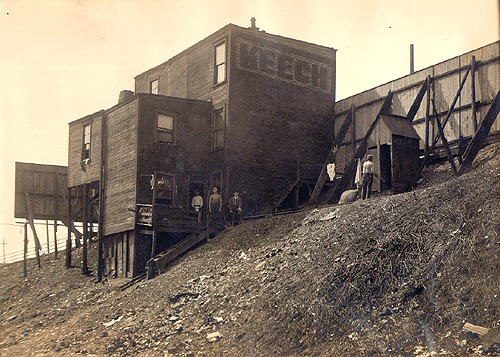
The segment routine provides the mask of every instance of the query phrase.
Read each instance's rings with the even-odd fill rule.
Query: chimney
[[[128,100],[134,96],[134,92],[130,90],[122,90],[119,95],[119,99],[118,103],[120,103],[124,102]]]
[[[414,46],[412,43],[410,46],[410,74],[413,74],[414,72]]]
[[[255,29],[258,30],[258,28],[256,26],[256,19],[257,18],[253,17],[251,19],[251,29]]]

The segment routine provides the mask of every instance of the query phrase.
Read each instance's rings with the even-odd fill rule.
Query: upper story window
[[[214,59],[215,57],[214,70],[214,83],[217,84],[224,82],[226,79],[226,64],[227,60],[226,55],[226,43],[225,41],[215,46],[215,52]]]
[[[153,94],[159,94],[158,79],[156,79],[150,82],[150,93]]]
[[[174,120],[173,116],[170,116],[162,114],[157,114],[157,136],[156,141],[163,143],[168,143],[172,144],[174,140]]]
[[[224,112],[223,108],[213,111],[213,150],[223,149],[225,145],[225,140],[224,136],[225,132],[225,123]]]
[[[91,140],[91,125],[90,123],[83,125],[82,149],[82,162],[88,162],[90,158]]]

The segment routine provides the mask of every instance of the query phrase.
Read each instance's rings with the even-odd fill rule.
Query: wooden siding
[[[68,187],[75,187],[85,183],[99,181],[101,169],[101,147],[102,129],[103,111],[101,111],[72,122],[69,125],[69,140],[68,163]],[[91,123],[91,140],[90,159],[87,164],[82,164],[83,130],[84,125]]]
[[[208,102],[197,101],[154,95],[143,95],[139,95],[140,101],[138,170],[138,203],[151,204],[152,197],[150,185],[150,176],[156,171],[174,174],[177,196],[174,206],[188,209],[190,204],[189,179],[190,172],[208,172],[210,165],[209,155],[211,144],[211,114],[213,110],[212,104]],[[174,144],[156,143],[156,113],[163,113],[174,117]]]
[[[500,88],[500,41],[448,60],[399,79],[390,82],[339,101],[335,105],[335,133],[339,130],[346,112],[354,105],[355,109],[355,131],[356,141],[361,140],[370,124],[375,118],[380,108],[382,102],[389,90],[393,91],[392,114],[406,116],[422,83],[428,75],[433,79],[435,91],[431,90],[431,96],[434,100],[439,113],[442,119],[449,109],[461,83],[471,62],[472,56],[475,56],[476,63],[475,81],[476,101],[480,102],[477,112],[477,122],[481,122],[488,110],[492,100]],[[469,73],[459,98],[444,130],[447,139],[455,145],[460,137],[469,138],[474,134],[474,125],[472,121],[471,100],[471,73]],[[425,128],[426,98],[425,96],[413,122],[414,127],[421,138],[420,149],[424,147]],[[438,130],[432,121],[430,128],[430,139],[437,136]],[[344,145],[352,145],[352,127],[344,140]],[[497,119],[491,130],[491,134],[499,133],[500,129],[500,124]],[[337,156],[339,162],[344,162],[345,158]],[[429,112],[432,116],[432,104]]]
[[[103,227],[104,235],[108,235],[134,229],[135,225],[136,185],[137,171],[138,104],[136,99],[119,105],[107,111],[106,126],[106,136],[104,165],[105,165],[103,200],[104,209],[103,220]]]
[[[67,190],[68,170],[67,166],[46,165],[16,162],[15,181],[15,205],[14,218],[28,218],[28,211],[26,203],[25,190],[30,198],[30,207],[34,219],[64,220],[62,219],[67,216],[67,203],[63,196],[68,194]]]
[[[256,32],[239,31],[232,36],[232,55],[230,93],[230,116],[227,153],[226,157],[229,169],[229,185],[232,191],[237,190],[246,192],[242,199],[247,202],[249,210],[262,206],[272,206],[279,196],[297,177],[297,168],[304,163],[311,167],[318,163],[318,174],[332,143],[332,129],[328,115],[333,111],[332,92],[334,88],[334,80],[328,79],[329,90],[322,90],[298,83],[292,79],[283,80],[275,74],[277,70],[277,61],[268,63],[269,71],[262,74],[259,66],[249,69],[241,65],[241,49],[237,48],[243,42],[249,46],[256,44],[256,52],[269,50],[268,54],[275,53],[292,53],[300,52],[301,58],[313,61],[323,60],[330,76],[334,73],[335,51],[331,49],[289,40],[282,42],[275,37]]]

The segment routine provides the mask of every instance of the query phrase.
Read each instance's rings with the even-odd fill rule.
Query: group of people
[[[242,218],[241,198],[238,192],[234,192],[233,196],[229,201],[228,205],[229,213],[229,217],[226,218],[222,208],[224,207],[222,197],[218,192],[217,187],[213,187],[212,193],[209,198],[208,205],[208,215],[207,220],[209,226],[222,225],[226,226],[226,220],[232,226],[239,224],[241,222]],[[199,191],[196,191],[191,203],[192,206],[197,213],[198,224],[201,224],[202,216],[203,199]]]

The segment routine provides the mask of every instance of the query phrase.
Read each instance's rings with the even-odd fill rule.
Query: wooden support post
[[[443,129],[449,119],[463,87],[469,72],[470,72],[470,67],[469,65],[467,72],[462,80],[455,96],[450,107],[444,120],[441,124]],[[431,153],[438,141],[440,136],[438,132],[438,135],[434,138],[433,138],[431,146],[424,152],[424,160],[420,166],[418,174],[416,175],[416,179],[420,178],[419,177],[425,165],[426,166],[429,154]],[[435,93],[435,87],[434,90]]]
[[[475,134],[473,138],[469,144],[465,152],[463,160],[458,173],[460,175],[464,173],[471,166],[474,159],[481,148],[486,138],[490,131],[491,127],[495,121],[497,116],[500,111],[500,92],[499,90],[488,111]]]
[[[326,198],[327,202],[330,200],[333,194],[338,187],[344,187],[352,178],[353,171],[355,174],[355,169],[357,166],[357,159],[363,158],[366,152],[368,139],[373,131],[378,121],[381,114],[390,114],[392,110],[392,91],[389,91],[387,96],[384,101],[376,117],[373,121],[361,142],[352,159],[345,170],[343,175],[341,179],[337,182],[335,186],[330,189],[328,193]]]
[[[457,171],[453,157],[447,140],[444,134],[444,131],[439,118],[434,101],[433,99],[432,101],[434,114],[436,119],[436,123],[438,127],[439,133],[440,136],[447,155],[453,171],[455,175],[457,175]]]
[[[343,141],[351,124],[354,110],[354,106],[352,106],[345,119],[341,127],[337,136],[334,140],[333,146],[328,155],[323,166],[312,194],[309,200],[309,204],[315,204],[320,194],[327,177],[327,165],[332,162],[335,162],[337,151],[338,153],[338,147]]]
[[[24,191],[28,216],[28,222],[30,226],[33,233],[33,235],[35,246],[35,251],[36,255],[37,263],[40,268],[41,265],[40,260],[40,256],[39,252],[42,248],[35,228],[34,219],[34,214],[32,210],[31,204],[31,200],[28,192],[26,187]]]
[[[28,226],[27,219],[24,225],[24,247],[23,266],[23,277],[27,278],[27,263],[28,243],[28,237],[27,224]]]
[[[87,245],[89,233],[88,229],[89,219],[89,198],[88,200],[89,190],[88,185],[86,182],[83,186],[83,198],[82,202],[83,208],[82,216],[83,226],[83,249],[82,256],[83,254],[82,265],[82,271],[83,275],[89,275],[88,265],[87,258]]]
[[[425,125],[424,152],[428,152],[429,147],[430,131],[430,111],[431,89],[431,82],[430,77],[428,77],[427,86],[426,106],[425,119]]]
[[[429,77],[428,75],[422,84],[418,93],[408,112],[406,119],[411,123],[416,115],[420,107],[423,98],[426,92],[428,92],[428,85],[430,82],[430,76]]]
[[[59,258],[58,257],[58,253],[57,238],[57,220],[54,220],[54,249],[55,259]]]
[[[463,79],[462,80],[455,96],[450,107],[444,120],[442,124],[443,129],[447,123],[449,119],[462,90],[468,75],[470,71],[470,65]],[[430,150],[432,150],[436,144],[439,139],[439,134],[433,141]]]
[[[68,234],[66,242],[66,266],[68,269],[71,268],[71,263],[72,245],[71,238],[72,228],[71,203],[72,199],[71,198],[71,193],[72,189],[68,187],[68,198],[67,202],[68,206],[68,218],[67,216],[68,222],[67,226],[68,230]]]
[[[476,111],[477,111],[476,101],[475,88],[475,77],[476,65],[475,56],[472,56],[471,63],[471,103],[472,119],[474,127],[474,132],[476,132],[478,128],[477,115]]]
[[[47,254],[50,254],[50,250],[49,233],[49,220],[46,220],[46,230],[47,246]]]

